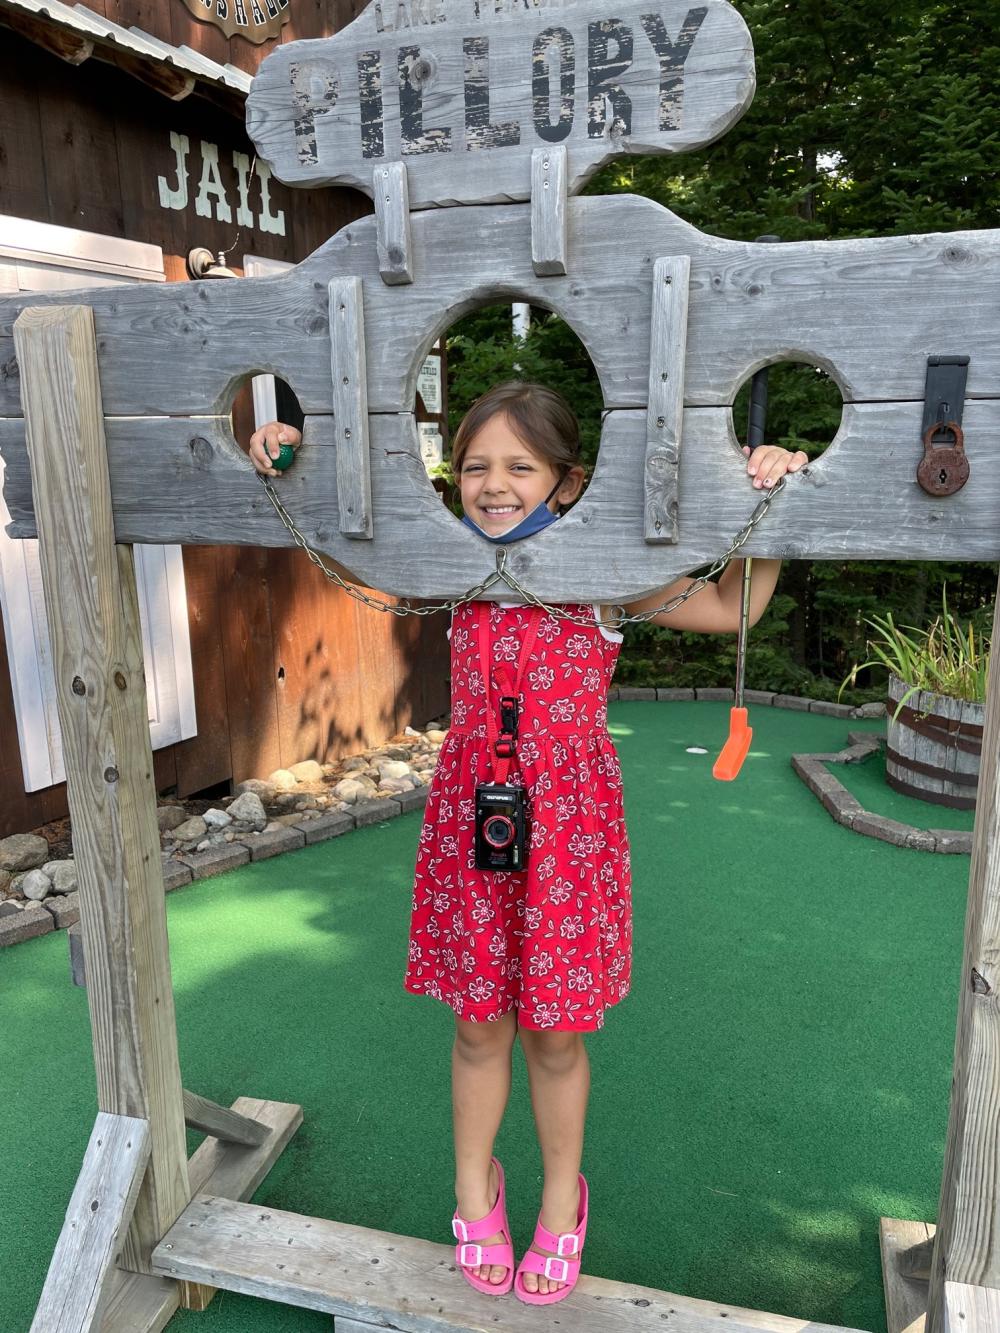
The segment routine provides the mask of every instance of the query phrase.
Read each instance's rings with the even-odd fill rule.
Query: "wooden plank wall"
[[[410,622],[371,611],[329,584],[300,551],[190,546],[184,553],[199,735],[154,754],[157,787],[184,795],[310,757],[331,758],[378,742],[409,723],[420,725],[448,708],[445,616]],[[201,97],[173,103],[107,64],[91,60],[72,68],[5,28],[0,28],[0,213],[162,246],[167,280],[185,281],[185,257],[192,246],[229,247],[236,233],[237,192],[231,152],[254,153],[241,124]],[[271,212],[284,211],[286,236],[246,228],[229,262],[235,268],[245,252],[297,263],[348,222],[372,210],[369,200],[349,190],[291,191],[271,181]],[[6,649],[0,630],[0,838],[58,818],[66,812],[65,785],[28,795],[24,793]],[[237,37],[230,42],[189,15],[179,0],[163,6],[107,0],[107,17],[248,68],[244,57],[262,52]],[[198,217],[194,209],[202,139],[216,145],[235,220],[229,223]],[[189,137],[190,201],[184,211],[161,208],[156,178],[176,178],[170,131]],[[318,36],[324,10],[302,7],[282,36]],[[235,404],[234,429],[244,445],[253,426],[248,393]],[[330,3],[343,24],[352,16],[347,5]],[[252,186],[249,207],[259,213],[259,195]]]

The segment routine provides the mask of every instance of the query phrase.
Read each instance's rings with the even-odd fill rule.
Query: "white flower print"
[[[525,763],[532,764],[540,762],[542,757],[542,753],[537,741],[529,737],[518,741],[517,748],[518,755],[521,761]]]
[[[560,1021],[560,1012],[559,1005],[555,1003],[537,1003],[532,1016],[539,1028],[552,1028]]]
[[[415,940],[411,940],[409,946],[409,956],[410,960],[416,962],[422,957],[422,950],[420,946]]]
[[[576,833],[569,839],[568,848],[572,855],[581,857],[591,855],[595,849],[595,839],[593,835]]]
[[[527,931],[535,931],[540,927],[543,919],[543,913],[541,908],[537,907],[528,907],[525,912],[524,924]]]
[[[528,673],[528,680],[532,690],[540,692],[551,688],[555,680],[555,672],[551,667],[540,666],[534,670]]]
[[[570,699],[563,698],[548,704],[548,710],[553,723],[567,723],[573,720],[577,711],[576,704]]]
[[[579,634],[574,634],[567,639],[564,644],[564,648],[567,656],[572,659],[576,659],[587,653],[590,647],[590,640],[587,635]]]
[[[433,898],[433,906],[436,913],[442,914],[446,913],[451,905],[451,900],[450,895],[443,893],[436,893]]]
[[[462,699],[458,698],[453,700],[452,709],[452,718],[453,724],[459,727],[463,727],[466,721],[468,712],[466,703]]]
[[[472,1000],[477,1003],[485,1003],[491,999],[495,988],[495,983],[481,977],[477,977],[470,983],[469,990],[469,995]]]
[[[587,691],[593,692],[599,689],[602,683],[602,674],[600,670],[596,668],[590,668],[585,671],[582,681],[582,688]]]
[[[556,796],[556,813],[557,821],[562,823],[577,815],[579,808],[574,792]]]
[[[554,966],[554,959],[551,953],[547,951],[542,951],[535,956],[529,963],[529,973],[533,976],[544,977],[550,972]]]
[[[572,893],[572,886],[568,880],[560,878],[555,880],[549,888],[547,896],[549,901],[554,905],[558,906],[567,901],[570,897]]]
[[[495,913],[493,906],[486,898],[476,898],[474,907],[471,913],[471,918],[479,924],[486,924],[494,919]]]
[[[581,966],[577,968],[570,968],[567,977],[567,984],[570,989],[580,991],[589,990],[593,984],[593,975],[587,967]]]
[[[509,634],[498,639],[495,645],[495,656],[497,660],[507,662],[516,662],[518,658],[520,649],[520,643],[517,635]]]
[[[581,915],[566,916],[560,925],[560,933],[564,938],[572,940],[578,937],[584,933],[584,927]]]
[[[555,873],[556,867],[556,857],[554,853],[551,853],[539,863],[537,870],[538,878],[543,880],[549,878]]]
[[[547,644],[551,644],[560,634],[560,622],[554,617],[548,616],[540,622],[538,629],[538,638]]]

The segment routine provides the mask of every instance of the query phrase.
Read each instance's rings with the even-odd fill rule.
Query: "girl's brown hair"
[[[489,420],[498,415],[505,415],[512,430],[529,450],[549,463],[562,479],[579,461],[580,441],[578,421],[570,406],[558,392],[536,383],[511,381],[493,387],[473,403],[457,429],[452,445],[452,469],[457,479],[460,472],[464,456],[476,435]]]

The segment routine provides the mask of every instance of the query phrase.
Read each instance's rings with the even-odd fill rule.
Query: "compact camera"
[[[519,871],[525,868],[527,856],[527,805],[524,788],[503,784],[482,784],[476,787],[475,820],[475,868],[485,870]]]

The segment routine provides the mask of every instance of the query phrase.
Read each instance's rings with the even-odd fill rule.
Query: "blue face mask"
[[[544,501],[540,502],[534,509],[510,529],[500,535],[492,535],[487,533],[464,513],[461,521],[484,539],[494,544],[505,544],[525,538],[542,530],[558,519],[560,515],[548,508],[548,502],[563,483],[559,480]]]

